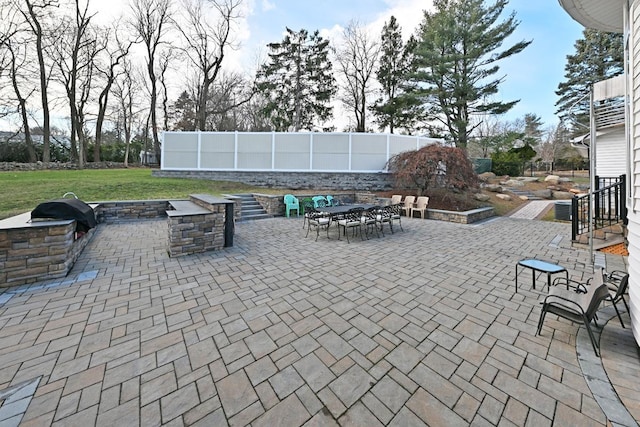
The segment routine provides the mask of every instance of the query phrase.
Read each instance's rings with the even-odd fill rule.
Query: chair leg
[[[617,316],[620,321],[622,328],[625,328],[623,321],[615,303],[612,299],[612,304],[616,312]]]
[[[584,323],[590,338],[595,353],[599,358],[599,352],[597,348],[595,337],[589,325],[588,321],[585,316],[584,321]]]
[[[626,309],[627,313],[630,313],[630,311],[627,303],[625,299],[624,300],[624,295],[621,295],[621,299],[623,302]]]
[[[544,319],[546,315],[546,311],[543,306],[539,320],[537,329],[536,334],[537,335],[541,334],[541,330],[543,325]]]

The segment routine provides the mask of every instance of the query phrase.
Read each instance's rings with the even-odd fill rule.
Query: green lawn
[[[116,200],[135,200],[175,198],[187,198],[189,194],[204,193],[215,195],[243,192],[282,193],[283,190],[258,189],[238,183],[190,179],[164,178],[151,177],[151,169],[141,168],[124,169],[49,171],[0,172],[0,219],[32,210],[41,202],[62,197],[64,193],[71,191],[80,199],[86,202]]]

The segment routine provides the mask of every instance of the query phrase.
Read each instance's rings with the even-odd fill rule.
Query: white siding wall
[[[629,38],[629,71],[630,123],[631,151],[628,155],[631,169],[631,177],[629,181],[631,188],[631,198],[628,203],[629,213],[628,237],[629,245],[629,271],[630,275],[629,290],[632,329],[638,345],[640,345],[640,1],[634,1],[630,7],[629,20],[630,33]]]
[[[624,126],[621,126],[597,137],[596,146],[596,175],[603,177],[615,177],[626,174],[626,143]]]

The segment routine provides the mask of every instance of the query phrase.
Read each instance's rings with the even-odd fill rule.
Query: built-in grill
[[[97,223],[93,209],[87,204],[79,199],[71,198],[62,198],[40,203],[31,213],[32,220],[40,219],[76,220],[76,232],[86,232],[97,225]]]

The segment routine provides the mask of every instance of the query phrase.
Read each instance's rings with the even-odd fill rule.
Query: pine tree
[[[562,121],[568,124],[572,134],[585,133],[589,127],[589,97],[591,86],[595,83],[622,74],[624,70],[624,59],[623,34],[609,33],[586,28],[583,32],[583,38],[576,41],[575,46],[576,54],[568,55],[565,67],[565,81],[559,84],[556,94],[560,97],[556,103],[558,108],[556,112],[560,117]]]
[[[419,100],[412,95],[414,87],[410,85],[409,76],[413,69],[413,56],[416,45],[416,40],[412,35],[405,45],[402,39],[401,29],[395,17],[391,16],[389,22],[385,22],[381,36],[381,51],[380,64],[376,74],[382,90],[382,95],[371,108],[381,131],[388,128],[390,133],[394,133],[396,129],[403,128],[410,134],[413,130],[420,117]]]
[[[303,29],[296,33],[287,27],[287,33],[282,42],[269,44],[269,62],[262,65],[257,77],[257,90],[268,100],[263,111],[276,131],[297,131],[301,129],[312,129],[332,117],[331,97],[336,93],[336,83],[332,73],[332,65],[328,58],[329,50],[329,41],[322,38],[317,30],[311,35]]]
[[[518,101],[492,101],[491,97],[496,94],[503,77],[493,77],[499,70],[498,61],[518,53],[529,45],[531,41],[521,41],[501,50],[502,43],[515,31],[519,23],[515,17],[515,12],[502,21],[498,21],[508,1],[498,0],[490,5],[485,5],[483,0],[434,0],[434,13],[424,12],[424,18],[419,30],[418,45],[416,52],[418,71],[415,76],[417,82],[427,87],[424,91],[425,100],[430,104],[429,112],[444,125],[457,147],[466,149],[469,135],[474,129],[470,124],[471,115],[480,113],[501,114],[510,110]]]

